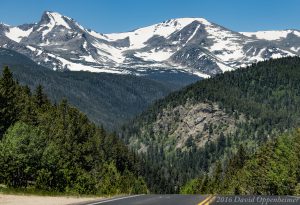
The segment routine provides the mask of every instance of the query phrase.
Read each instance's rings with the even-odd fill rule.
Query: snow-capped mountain
[[[104,72],[142,75],[152,72],[177,71],[192,73],[202,77],[207,77],[222,72],[228,71],[270,58],[277,58],[287,56],[300,55],[300,31],[295,30],[277,31],[247,32],[235,32],[201,18],[185,18],[173,19],[129,32],[107,34],[103,34],[84,28],[71,18],[67,17],[55,12],[45,12],[39,22],[34,24],[26,24],[15,27],[0,23],[0,47],[11,49],[26,55],[39,64],[55,70],[68,70],[75,71],[82,70],[96,72]]]

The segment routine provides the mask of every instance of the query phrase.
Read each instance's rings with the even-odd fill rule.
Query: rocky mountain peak
[[[96,72],[129,73],[137,75],[146,75],[153,72],[161,73],[165,71],[184,72],[202,77],[208,77],[218,73],[232,70],[241,67],[245,67],[251,64],[268,59],[289,56],[300,55],[300,31],[289,32],[285,31],[245,33],[236,32],[209,21],[204,18],[175,18],[128,32],[103,34],[85,28],[72,19],[57,12],[45,11],[39,23],[6,28],[4,25],[0,26],[0,47],[6,47],[26,55],[38,63],[51,69],[60,70],[68,69],[72,71],[82,70]]]
[[[67,22],[71,20],[71,18],[64,16],[59,13],[55,12],[45,11],[43,14],[39,23],[40,25],[44,24],[49,24],[59,26],[59,25],[63,26],[67,28],[70,28]]]

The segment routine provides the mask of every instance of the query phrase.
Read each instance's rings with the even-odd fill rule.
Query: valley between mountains
[[[0,81],[0,189],[7,189],[51,193],[109,195],[155,193],[166,194],[247,194],[270,195],[300,195],[300,157],[299,153],[300,99],[300,30],[236,32],[202,18],[186,18],[174,19],[123,33],[102,34],[85,28],[73,19],[54,12],[45,11],[39,22],[17,26],[0,24],[0,62],[2,74]]]

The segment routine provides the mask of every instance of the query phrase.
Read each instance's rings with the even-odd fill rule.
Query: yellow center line
[[[204,205],[209,204],[210,200],[215,197],[212,195],[208,195],[208,197],[203,201],[197,204],[200,205]]]
[[[213,196],[207,203],[207,205],[211,204],[215,199],[215,196]]]

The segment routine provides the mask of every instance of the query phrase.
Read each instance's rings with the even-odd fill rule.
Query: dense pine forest
[[[147,187],[144,181],[140,175],[140,165],[136,156],[113,134],[109,134],[103,129],[90,122],[88,118],[83,114],[64,100],[57,104],[52,104],[44,92],[42,87],[38,86],[33,93],[28,87],[19,85],[19,83],[13,79],[13,76],[8,67],[4,67],[0,83],[0,183],[12,188],[28,188],[53,192],[73,193],[82,194],[96,194],[147,193]]]
[[[230,186],[226,188],[220,187],[210,189],[205,186],[213,181],[215,185],[226,176],[226,171],[231,169],[231,161],[234,157],[243,155],[250,156],[258,150],[260,146],[269,146],[264,143],[275,143],[270,149],[274,148],[275,152],[286,151],[281,149],[281,141],[276,141],[277,137],[300,126],[300,86],[299,82],[300,76],[300,57],[290,57],[281,59],[276,59],[258,63],[246,68],[218,75],[210,79],[200,81],[170,95],[166,98],[158,101],[145,112],[125,127],[120,135],[131,148],[138,151],[143,157],[145,168],[143,173],[151,191],[162,193],[178,193],[183,185],[189,183],[181,192],[189,193],[189,189],[194,186],[198,187],[201,182],[200,189],[196,188],[191,192],[216,193],[220,192],[237,193],[255,193],[255,188],[247,185],[249,181],[256,182],[256,175],[262,174],[261,178],[273,177],[273,181],[267,182],[257,193],[274,194],[287,194],[292,193],[297,182],[298,173],[295,174],[297,163],[285,168],[282,167],[285,160],[283,155],[278,154],[279,162],[283,160],[275,172],[263,173],[262,169],[257,172],[247,169],[253,165],[246,163],[246,168],[240,165],[235,182],[239,182],[238,177],[242,174],[248,174],[243,184],[231,186],[229,182],[218,186]],[[203,124],[203,130],[196,135],[190,137],[186,136],[178,141],[182,125],[186,123],[180,112],[187,103],[190,107],[199,106],[199,102],[211,107],[218,107],[218,109],[203,109],[197,111],[205,114],[196,122],[188,127],[191,131],[198,123]],[[229,119],[227,124],[220,123],[221,117],[215,116],[217,120],[208,124],[204,124],[208,114],[214,115],[223,111],[222,118]],[[289,193],[285,186],[272,191],[269,187],[284,186],[275,180],[294,180]],[[292,170],[294,175],[289,178],[282,174],[280,168],[286,173]],[[249,163],[264,163],[261,159],[251,158]],[[201,178],[199,182],[189,181],[200,176],[206,176]],[[268,163],[276,162],[275,158],[271,160],[264,158]],[[291,146],[285,140],[282,146]],[[169,122],[170,115],[174,121]],[[258,155],[263,152],[258,151]]]
[[[300,156],[299,152],[300,148],[300,130],[298,130],[279,137],[276,140],[267,142],[253,154],[247,154],[242,148],[231,158],[226,166],[223,166],[219,161],[211,175],[206,174],[191,181],[181,188],[181,193],[187,194],[208,193],[229,194],[246,195],[244,194],[267,195],[300,195],[300,182],[299,178],[300,174]]]

